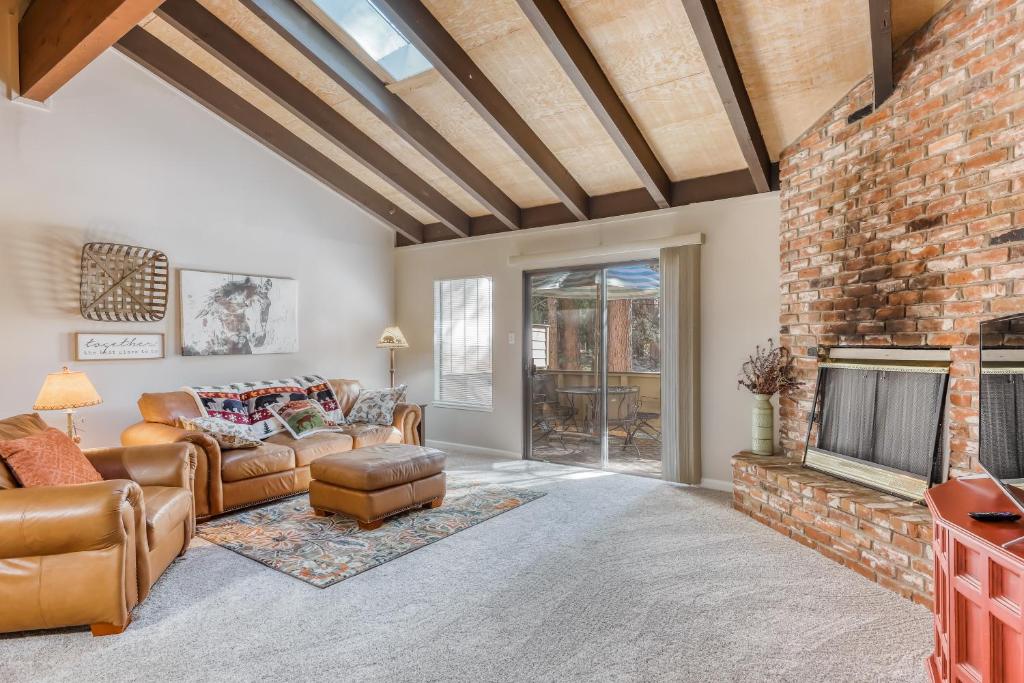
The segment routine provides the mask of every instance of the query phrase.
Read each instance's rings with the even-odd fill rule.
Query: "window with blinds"
[[[490,411],[492,407],[492,280],[488,277],[470,278],[434,281],[434,337],[435,403],[443,406]]]

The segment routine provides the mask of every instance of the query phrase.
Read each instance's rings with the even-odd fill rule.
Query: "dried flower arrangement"
[[[756,346],[755,352],[742,366],[738,383],[738,388],[744,388],[756,395],[766,395],[770,396],[787,391],[797,386],[799,382],[793,377],[792,357],[788,349],[784,347],[775,347],[773,341],[769,338],[767,347]]]

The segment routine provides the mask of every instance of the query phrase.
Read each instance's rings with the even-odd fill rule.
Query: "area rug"
[[[422,509],[396,516],[374,531],[361,531],[353,518],[343,515],[315,517],[305,495],[255,508],[199,525],[196,533],[204,539],[320,588],[325,588],[435,542],[546,495],[539,491],[490,485],[450,488],[442,506],[434,509]]]

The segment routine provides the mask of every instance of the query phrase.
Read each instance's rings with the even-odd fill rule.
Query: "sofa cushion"
[[[313,461],[326,455],[348,452],[353,448],[353,438],[347,434],[331,433],[318,433],[299,440],[293,438],[285,432],[267,438],[264,444],[274,444],[287,447],[293,450],[297,467],[303,467],[308,465]]]
[[[144,421],[172,426],[176,426],[179,419],[186,418],[198,417],[202,414],[196,400],[190,393],[182,391],[173,392],[143,393],[138,402],[140,413]]]
[[[102,477],[73,440],[60,430],[51,428],[16,439],[0,441],[0,459],[4,460],[17,481],[22,487],[61,486],[102,481]]]
[[[230,482],[239,481],[270,474],[286,471],[295,468],[295,454],[291,448],[277,444],[265,443],[258,448],[252,449],[222,451],[221,460],[221,477],[224,482]]]
[[[162,539],[166,538],[169,534],[191,514],[191,494],[187,489],[178,487],[150,486],[142,487],[146,518],[147,539],[150,550],[156,548]],[[181,538],[174,541],[180,542]]]
[[[361,383],[357,380],[339,379],[329,380],[332,387],[339,402],[340,409],[345,416],[350,412],[362,390]]]
[[[392,443],[402,443],[402,431],[390,425],[381,425],[362,423],[352,423],[344,426],[344,433],[351,437],[353,444],[352,448],[361,448],[387,442]]]
[[[19,415],[0,420],[0,441],[16,439],[44,431],[50,427],[37,413]],[[18,483],[4,461],[0,457],[0,490],[18,488]]]

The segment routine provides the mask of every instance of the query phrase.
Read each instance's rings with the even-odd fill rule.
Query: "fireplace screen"
[[[931,483],[941,480],[942,470],[941,427],[948,377],[948,363],[914,362],[901,363],[862,361],[820,363],[814,410],[812,414],[805,460],[807,466],[907,498],[919,499]]]

